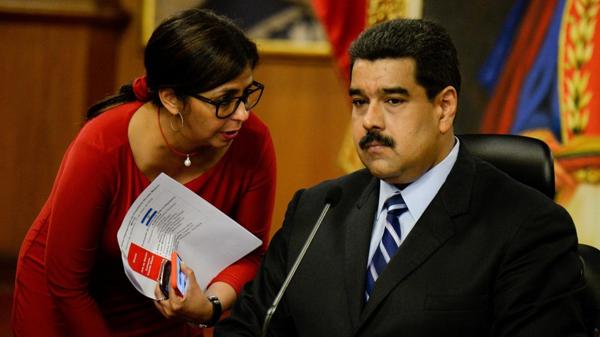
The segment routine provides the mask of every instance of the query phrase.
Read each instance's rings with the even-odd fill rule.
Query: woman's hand
[[[169,295],[166,299],[157,283],[155,290],[155,294],[158,299],[154,302],[157,308],[165,317],[169,318],[178,317],[190,322],[197,323],[209,321],[212,316],[212,305],[197,283],[194,272],[184,264],[182,262],[181,269],[188,278],[188,284],[186,292],[184,296],[180,296],[169,286]]]

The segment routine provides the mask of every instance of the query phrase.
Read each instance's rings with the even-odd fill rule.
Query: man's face
[[[431,101],[427,97],[425,88],[417,84],[415,78],[415,60],[408,58],[390,58],[371,61],[359,59],[354,63],[349,93],[353,103],[352,122],[354,142],[361,160],[373,175],[393,184],[405,184],[415,180],[444,158],[450,150],[454,141],[452,127],[456,105],[456,93],[452,87],[446,88]],[[454,102],[448,102],[448,90],[451,98],[454,97]]]

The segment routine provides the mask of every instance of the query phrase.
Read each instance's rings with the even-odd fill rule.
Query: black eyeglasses
[[[245,109],[248,111],[257,105],[262,95],[264,89],[264,85],[254,80],[250,86],[251,87],[246,88],[242,96],[213,100],[197,94],[188,94],[188,95],[197,99],[215,106],[216,108],[216,118],[223,119],[230,117],[238,109],[240,102],[244,102]]]

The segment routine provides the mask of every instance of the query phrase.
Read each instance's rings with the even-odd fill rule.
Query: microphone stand
[[[275,312],[280,301],[281,300],[286,289],[296,271],[316,233],[321,224],[321,223],[325,216],[331,206],[332,202],[328,202],[323,209],[319,217],[315,226],[310,233],[307,239],[294,263],[282,285],[273,303],[269,309],[268,309],[262,329],[261,337],[266,337],[268,329],[271,319]]]

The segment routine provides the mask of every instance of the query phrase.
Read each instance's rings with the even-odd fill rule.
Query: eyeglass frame
[[[246,111],[248,111],[256,106],[260,100],[262,96],[264,89],[264,85],[257,81],[253,81],[249,87],[244,90],[244,94],[240,96],[233,97],[225,101],[213,100],[198,94],[188,93],[187,95],[191,97],[195,98],[201,101],[215,106],[215,114],[218,119],[227,119],[236,112],[239,107],[240,103],[243,101],[246,106],[249,95],[255,92],[260,90],[260,93],[256,101],[253,106],[247,107],[245,106]],[[218,116],[219,107],[224,104],[223,103],[232,101],[237,100],[234,108],[231,113],[230,113],[225,116]],[[254,85],[257,88],[249,88]]]

